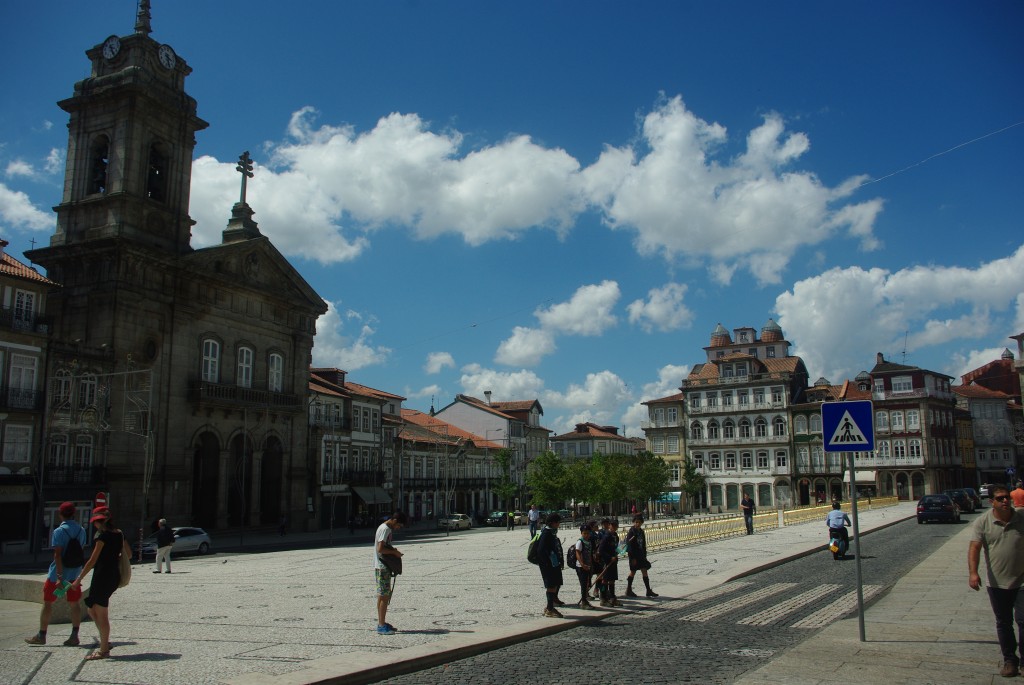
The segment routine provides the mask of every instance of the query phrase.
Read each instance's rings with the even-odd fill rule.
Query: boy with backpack
[[[591,544],[591,527],[585,522],[580,528],[580,536],[577,542],[569,548],[566,559],[568,566],[576,570],[581,589],[581,598],[578,604],[579,609],[592,609],[593,607],[588,600],[590,585],[592,574],[593,552]]]
[[[619,538],[617,533],[618,523],[617,519],[604,519],[607,523],[598,548],[598,557],[604,568],[602,572],[601,597],[600,605],[604,607],[618,607],[622,605],[615,596],[615,582],[618,578],[618,571],[617,567]]]
[[[73,502],[63,502],[58,510],[62,520],[61,524],[54,529],[51,535],[51,544],[54,548],[53,557],[43,589],[43,606],[40,618],[40,629],[37,634],[24,640],[31,645],[45,645],[48,626],[52,615],[53,605],[57,598],[57,592],[62,592],[69,603],[72,626],[71,636],[62,643],[67,646],[79,646],[79,632],[81,620],[81,607],[79,603],[82,595],[81,587],[66,587],[78,578],[85,563],[84,547],[87,543],[87,535],[85,529],[74,520],[76,511]]]

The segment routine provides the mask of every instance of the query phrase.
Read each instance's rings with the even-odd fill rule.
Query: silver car
[[[450,530],[458,530],[462,529],[469,530],[472,526],[472,522],[469,516],[465,514],[453,513],[438,523],[440,528],[446,528]]]
[[[196,527],[178,527],[172,529],[174,536],[174,542],[172,548],[172,554],[193,553],[204,555],[210,553],[212,546],[212,542],[209,535],[204,529]],[[155,556],[157,551],[156,537],[154,533],[141,542],[141,552],[143,556]],[[137,555],[140,547],[138,542],[132,547]]]

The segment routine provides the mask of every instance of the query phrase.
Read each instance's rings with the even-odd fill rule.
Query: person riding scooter
[[[844,558],[848,547],[849,539],[846,527],[852,525],[850,518],[846,513],[841,511],[839,501],[834,501],[832,505],[832,510],[827,514],[826,521],[830,534],[830,539],[834,539],[839,541],[839,545],[838,550],[833,552],[835,559]]]

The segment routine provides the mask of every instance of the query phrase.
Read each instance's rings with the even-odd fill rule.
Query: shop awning
[[[378,487],[367,487],[351,486],[356,493],[367,505],[382,504],[392,504],[392,497],[384,490]]]
[[[876,483],[876,470],[856,470],[856,483]],[[844,474],[844,483],[850,483],[850,472],[846,471]]]

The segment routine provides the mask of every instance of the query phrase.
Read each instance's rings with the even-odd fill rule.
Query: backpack
[[[85,562],[84,550],[78,538],[78,535],[72,535],[70,528],[63,528],[68,535],[70,539],[68,543],[62,550],[61,561],[64,568],[80,568],[84,566]],[[60,526],[64,527],[64,523]]]
[[[539,559],[537,553],[537,544],[540,538],[541,533],[537,532],[528,544],[527,559],[531,564],[539,565]]]
[[[576,552],[577,552],[575,544],[571,545],[566,554],[566,565],[570,568],[576,569],[578,561]],[[585,545],[587,541],[583,541]],[[582,542],[582,537],[580,539]]]

